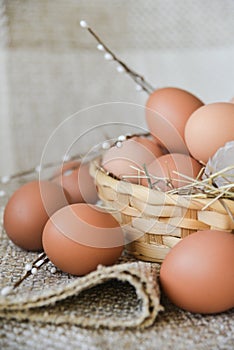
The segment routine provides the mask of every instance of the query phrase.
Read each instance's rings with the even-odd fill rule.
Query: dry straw
[[[215,187],[213,180],[219,176],[225,176],[225,174],[230,168],[225,169],[212,175],[204,180],[192,179],[181,174],[184,178],[185,185],[179,189],[172,189],[167,192],[160,191],[157,187],[157,179],[155,178],[154,186],[145,187],[138,184],[133,184],[125,180],[120,180],[107,173],[101,166],[101,157],[91,162],[90,173],[94,177],[100,198],[105,206],[115,217],[123,227],[126,237],[126,248],[129,253],[142,260],[156,262],[162,262],[172,247],[185,237],[198,230],[213,229],[227,231],[232,231],[234,228],[234,221],[233,217],[234,209],[234,200],[233,183],[219,188]],[[139,177],[153,178],[146,169],[140,173]]]
[[[184,179],[184,186],[178,190],[174,189],[172,184],[175,179],[166,179],[168,187],[172,189],[166,193],[161,192],[157,185],[158,181],[163,179],[155,179],[154,183],[151,183],[152,176],[147,172],[146,166],[143,173],[138,169],[138,178],[147,177],[149,188],[138,185],[132,184],[126,181],[119,180],[107,173],[100,167],[100,163],[97,160],[92,162],[90,170],[92,175],[95,179],[100,198],[105,205],[123,226],[126,233],[127,246],[127,250],[136,257],[148,261],[152,261],[161,262],[172,247],[184,237],[198,230],[209,229],[215,229],[232,231],[234,227],[233,212],[234,214],[234,201],[233,184],[231,183],[226,186],[218,188],[214,186],[214,178],[220,176],[225,176],[225,171],[217,173],[202,181],[189,178],[180,174]],[[90,33],[98,43],[97,49],[104,53],[104,58],[108,61],[112,61],[118,64],[117,71],[121,73],[125,72],[131,77],[136,84],[137,91],[144,91],[150,95],[155,89],[152,85],[145,80],[143,76],[137,73],[133,70],[124,62],[117,57],[89,25],[83,19],[79,24]],[[126,175],[125,180],[129,180]]]

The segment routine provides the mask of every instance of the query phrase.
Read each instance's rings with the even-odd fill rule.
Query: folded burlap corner
[[[77,277],[57,271],[54,275],[50,271],[52,266],[50,262],[40,268],[37,274],[30,276],[9,294],[0,296],[0,317],[8,319],[29,320],[47,323],[63,324],[64,323],[77,325],[85,327],[129,328],[144,328],[153,324],[159,311],[163,309],[160,303],[160,294],[157,280],[158,276],[158,265],[154,264],[136,261],[125,255],[114,265],[109,267],[99,266],[97,270],[83,277]],[[25,252],[10,242],[1,225],[0,244],[0,255],[1,259],[0,270],[1,279],[0,284],[1,290],[7,286],[11,286],[23,275],[25,264],[34,260],[38,254]]]

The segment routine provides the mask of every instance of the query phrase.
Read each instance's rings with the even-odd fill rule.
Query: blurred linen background
[[[134,84],[126,75],[117,73],[115,63],[104,61],[101,53],[96,50],[96,42],[87,32],[79,27],[80,19],[85,19],[96,31],[110,48],[131,67],[140,73],[156,87],[175,86],[189,90],[207,103],[215,101],[228,101],[234,94],[234,0],[197,0],[193,1],[181,0],[11,0],[0,0],[0,176],[33,166],[39,163],[43,149],[50,135],[61,122],[74,113],[91,106],[108,102],[127,102],[144,105],[147,95],[143,92],[136,92]],[[115,112],[106,106],[94,108],[90,116],[83,112],[75,123],[70,123],[60,134],[60,142],[55,144],[53,150],[53,158],[58,159],[66,150],[66,146],[71,141],[77,130],[77,135],[94,124],[121,121],[127,117],[119,111]],[[129,107],[127,122],[145,126],[143,108],[139,114]],[[83,152],[103,136],[98,128],[99,135],[95,141],[95,135],[82,137],[78,148]],[[117,136],[122,130],[117,125],[114,132]]]

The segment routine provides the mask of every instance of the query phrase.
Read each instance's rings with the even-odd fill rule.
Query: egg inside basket
[[[90,173],[94,177],[98,192],[99,197],[105,206],[112,214],[122,226],[125,233],[126,250],[137,258],[147,261],[158,262],[162,262],[167,254],[173,246],[177,244],[180,240],[198,230],[204,230],[211,229],[227,231],[232,231],[234,228],[234,223],[231,216],[234,211],[234,201],[229,198],[217,198],[217,194],[212,197],[205,193],[186,195],[175,193],[169,193],[150,188],[137,184],[117,179],[105,171],[101,165],[101,157],[92,161],[90,167]]]

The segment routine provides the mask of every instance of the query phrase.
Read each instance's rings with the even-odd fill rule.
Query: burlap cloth
[[[75,347],[79,349],[150,349],[154,348],[167,349],[234,349],[234,310],[217,315],[208,315],[204,316],[183,311],[173,306],[163,294],[160,303],[159,298],[158,274],[160,266],[135,260],[124,253],[115,266],[107,267],[100,267],[95,271],[83,277],[76,277],[57,271],[54,275],[50,271],[52,265],[50,262],[40,268],[37,274],[29,277],[9,295],[0,297],[0,349],[71,349]],[[7,198],[3,198],[1,202],[0,267],[0,288],[11,285],[23,275],[25,264],[33,261],[38,254],[25,252],[15,246],[7,237],[2,227],[3,205]],[[11,184],[11,192],[15,186]]]

